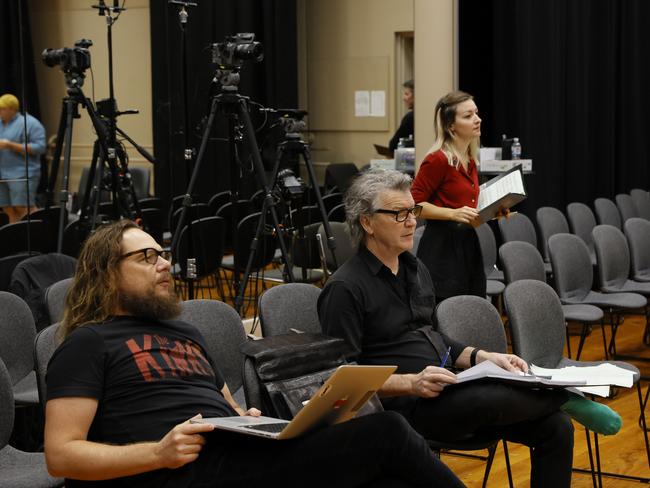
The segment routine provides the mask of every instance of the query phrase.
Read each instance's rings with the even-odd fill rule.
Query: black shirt
[[[407,138],[410,136],[414,135],[414,110],[409,110],[404,116],[401,121],[400,125],[391,139],[388,146],[390,150],[394,151],[397,147],[399,143],[399,138]]]
[[[207,354],[205,342],[199,331],[189,324],[178,321],[157,321],[150,319],[130,317],[119,317],[102,324],[88,324],[73,331],[57,349],[49,362],[47,373],[47,400],[64,397],[90,397],[98,400],[98,408],[88,433],[88,440],[108,444],[125,444],[159,440],[176,425],[199,413],[205,417],[232,416],[237,415],[220,392],[224,384],[223,377]],[[133,477],[99,483],[89,482],[66,482],[66,486],[120,486],[132,483],[138,486],[159,486],[162,472],[151,472]]]
[[[434,291],[428,271],[424,265],[408,251],[399,255],[399,271],[397,276],[362,245],[359,252],[345,263],[329,280],[320,295],[318,303],[318,312],[323,331],[329,335],[343,338],[352,346],[355,356],[351,358],[362,364],[396,364],[398,374],[418,373],[429,365],[440,366],[442,357],[420,328],[426,329],[446,346],[451,346],[451,359],[455,361],[465,347],[434,330],[435,318],[434,312],[435,304]]]

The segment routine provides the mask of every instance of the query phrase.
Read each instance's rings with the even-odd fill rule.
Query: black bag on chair
[[[240,349],[245,356],[244,365],[244,386],[247,406],[259,408],[266,415],[291,420],[340,365],[347,364],[346,356],[350,351],[344,340],[313,333],[290,333],[247,342]],[[380,401],[375,394],[358,414],[362,415],[382,410]]]

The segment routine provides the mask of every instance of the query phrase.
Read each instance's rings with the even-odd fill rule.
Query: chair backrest
[[[550,258],[548,250],[548,240],[552,235],[560,233],[569,233],[569,226],[566,218],[562,212],[558,209],[553,207],[540,207],[536,213],[537,222],[540,233],[543,257],[546,262],[550,262]]]
[[[44,412],[47,395],[46,394],[46,379],[47,367],[51,357],[59,344],[56,336],[58,329],[60,323],[55,323],[38,332],[35,339],[33,351],[38,393],[41,406]]]
[[[65,304],[65,298],[74,278],[70,277],[59,281],[51,285],[46,289],[44,298],[48,311],[50,322],[52,324],[62,321]]]
[[[304,239],[300,237],[299,232],[297,232],[293,235],[292,242],[291,254],[293,265],[307,269],[318,269],[322,266],[317,235],[321,222],[316,222],[304,226]]]
[[[575,298],[584,298],[591,289],[593,281],[593,270],[588,248],[584,241],[576,235],[570,234],[556,234],[550,238],[548,243],[556,290],[560,297],[568,299]]]
[[[511,329],[513,352],[529,363],[544,367],[555,368],[562,358],[565,340],[566,327],[561,303],[555,291],[547,284],[537,280],[521,280],[509,284],[504,291],[504,301]]]
[[[61,206],[50,206],[52,207],[39,209],[29,215],[25,215],[21,220],[23,221],[32,220],[41,220],[45,222],[48,228],[49,235],[52,236],[53,241],[55,241],[58,234],[59,224],[61,217]],[[63,212],[64,228],[68,223],[68,213],[67,210]],[[53,246],[51,250],[54,250]]]
[[[630,253],[631,269],[631,275],[633,279],[639,280],[643,277],[647,278],[650,273],[650,221],[643,218],[631,218],[626,221],[624,225],[625,235],[627,239]]]
[[[217,271],[221,264],[224,252],[225,220],[220,217],[206,217],[191,222],[192,251],[190,255],[196,259],[196,268],[197,278],[202,278]],[[186,279],[187,261],[189,250],[189,234],[188,225],[185,225],[181,232],[176,249],[173,250],[174,258],[179,265],[181,270],[181,276]]]
[[[496,240],[493,231],[487,222],[474,229],[478,236],[483,262],[485,274],[487,277],[493,271],[496,263],[497,255]]]
[[[195,203],[190,206],[187,211],[187,214],[184,221],[184,225],[186,225],[190,222],[212,216],[212,214],[208,205],[204,203]],[[170,230],[173,234],[176,230],[184,208],[180,207],[173,212],[170,224]]]
[[[141,212],[142,219],[146,232],[150,234],[158,243],[162,244],[164,232],[164,218],[162,210],[159,208],[143,208]]]
[[[650,221],[650,194],[648,191],[640,189],[632,189],[630,193],[640,217]]]
[[[224,205],[229,202],[230,202],[231,194],[229,190],[227,190],[215,194],[211,197],[208,203],[212,215],[216,215],[217,211]]]
[[[358,168],[355,164],[350,162],[351,163],[332,163],[327,166],[325,172],[325,188],[337,187],[339,192],[344,193],[350,185],[359,172]]]
[[[137,199],[145,198],[149,196],[150,180],[151,173],[149,168],[139,167],[134,166],[130,165],[129,169],[132,179],[133,186]]]
[[[30,373],[33,369],[33,346],[36,330],[32,314],[28,306],[19,296],[6,292],[0,292],[0,331],[0,358],[4,361],[12,380],[12,385],[16,384]]]
[[[146,209],[155,208],[161,210],[163,209],[163,202],[161,198],[155,197],[145,197],[147,198],[138,199],[138,204],[142,210]]]
[[[594,252],[593,238],[591,233],[594,227],[597,225],[595,216],[592,210],[585,204],[578,202],[574,202],[567,205],[567,213],[568,219],[572,233],[580,237],[586,243],[589,252]]]
[[[336,244],[335,254],[338,268],[356,253],[356,247],[353,246],[348,226],[347,224],[340,222],[330,222],[330,228]],[[321,236],[321,240],[324,250],[326,262],[328,269],[333,270],[337,269],[332,258],[332,254],[327,242],[324,226],[320,224],[318,232]]]
[[[208,349],[208,353],[223,375],[232,393],[235,394],[243,385],[242,377],[243,361],[243,356],[240,351],[240,347],[247,339],[241,319],[235,310],[228,305],[220,301],[199,299],[182,302],[182,309],[179,319],[189,323],[197,327],[205,339]]]
[[[615,198],[616,204],[620,213],[623,225],[629,218],[640,217],[640,215],[638,211],[635,203],[631,195],[627,194],[617,194]]]
[[[28,227],[29,231],[30,250],[42,253],[52,252],[56,241],[49,233],[48,225],[41,220],[31,220],[30,222],[26,221],[20,221],[0,227],[0,257],[27,252],[28,246]]]
[[[333,207],[328,213],[327,217],[330,222],[345,222],[346,218],[345,204],[341,203]]]
[[[499,254],[503,268],[506,284],[524,279],[533,279],[546,282],[546,276],[544,264],[542,257],[537,248],[526,242],[518,241],[511,241],[503,244],[499,249]]]
[[[62,253],[77,258],[82,246],[88,236],[89,232],[85,227],[80,225],[80,220],[70,222],[64,229]]]
[[[438,326],[438,331],[452,339],[464,344],[469,344],[484,350],[505,353],[507,349],[507,342],[503,324],[498,311],[489,301],[481,297],[461,295],[449,298],[440,303],[435,310]]]
[[[301,283],[288,283],[281,286],[275,286],[265,291],[260,297],[259,310],[262,335],[266,337],[288,333],[293,329],[307,332],[322,333],[317,311],[317,303],[321,289],[313,285]]]
[[[343,197],[342,193],[337,192],[324,195],[322,197],[323,204],[327,213],[328,213],[335,207],[343,203]]]
[[[8,291],[11,279],[11,276],[16,266],[22,261],[39,254],[35,253],[30,254],[26,253],[21,253],[0,258],[0,291]]]
[[[0,227],[9,224],[9,219],[8,214],[7,214],[4,212],[0,211]]]
[[[609,225],[597,225],[592,232],[598,262],[599,282],[602,287],[619,287],[628,279],[630,271],[630,260],[629,251],[626,239],[623,233],[616,227]]]
[[[231,249],[233,240],[232,238],[233,222],[234,215],[233,214],[233,203],[229,201],[217,209],[215,216],[223,217],[226,222],[226,226],[225,245],[226,249]],[[237,225],[246,217],[254,212],[253,205],[250,200],[239,200],[235,202]]]
[[[15,410],[12,380],[8,370],[0,356],[0,412],[3,412],[0,416],[0,452],[8,445],[14,426]]]
[[[599,224],[604,225],[611,225],[621,230],[621,215],[615,203],[611,200],[607,198],[597,198],[594,202],[595,213]]]
[[[251,250],[251,245],[256,233],[259,220],[261,216],[261,212],[256,212],[245,217],[240,221],[237,227],[237,233],[236,246],[234,250],[234,262],[236,271],[243,272],[246,266]],[[262,269],[273,261],[277,245],[277,241],[274,235],[270,235],[265,231],[258,242],[253,261],[251,270],[256,271]]]
[[[499,219],[499,227],[503,242],[519,241],[529,242],[532,246],[537,246],[537,235],[533,224],[529,218],[523,214],[517,213],[505,218]]]

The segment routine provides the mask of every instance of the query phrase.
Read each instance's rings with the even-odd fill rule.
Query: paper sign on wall
[[[375,117],[383,117],[386,115],[385,104],[386,92],[382,90],[374,90],[370,92],[370,116]]]
[[[360,91],[355,91],[355,117],[368,117],[370,114],[370,92],[366,90]]]

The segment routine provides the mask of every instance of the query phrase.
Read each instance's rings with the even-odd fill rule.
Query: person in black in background
[[[398,145],[400,138],[407,138],[414,135],[414,80],[409,80],[403,83],[403,94],[402,98],[409,111],[403,117],[399,127],[390,141],[388,146],[391,151],[395,151]]]

